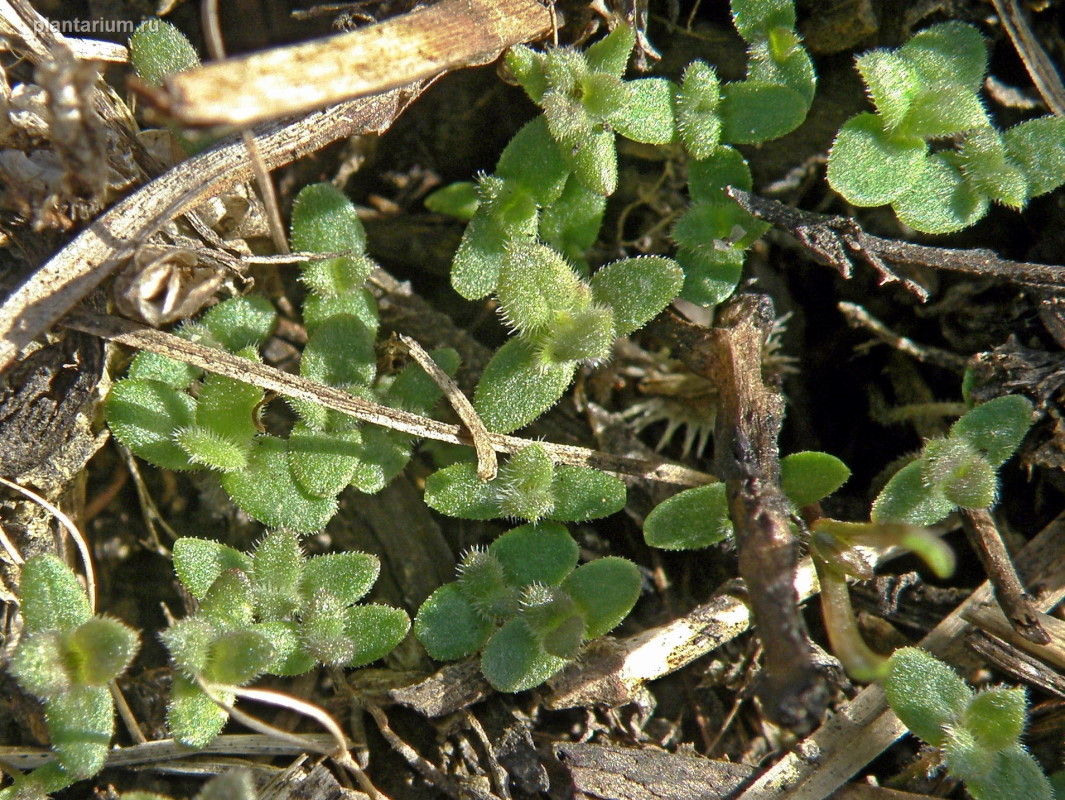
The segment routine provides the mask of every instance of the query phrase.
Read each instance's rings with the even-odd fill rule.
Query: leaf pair
[[[437,589],[421,606],[414,623],[415,633],[433,659],[452,660],[481,652],[481,670],[489,682],[500,691],[516,692],[535,687],[558,672],[575,656],[583,643],[602,635],[617,626],[633,607],[640,591],[640,575],[634,564],[618,557],[604,557],[578,567],[579,548],[563,525],[551,521],[518,527],[499,537],[487,549],[468,552],[459,568],[460,578]]]
[[[218,734],[229,716],[213,703],[196,681],[206,681],[226,700],[233,701],[232,687],[243,685],[266,673],[283,676],[300,674],[319,664],[349,667],[363,666],[388,654],[409,630],[409,620],[403,611],[382,604],[357,605],[373,585],[381,568],[376,556],[355,552],[305,557],[294,532],[278,531],[268,534],[250,555],[214,541],[183,537],[174,544],[174,564],[180,581],[200,603],[199,612],[173,625],[162,635],[176,667],[168,721],[175,738],[192,747],[202,747]]]

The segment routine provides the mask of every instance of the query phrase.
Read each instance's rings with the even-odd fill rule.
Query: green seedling
[[[486,679],[499,691],[516,692],[535,687],[556,674],[577,655],[583,644],[614,629],[632,609],[640,592],[641,578],[635,565],[623,558],[605,557],[577,567],[579,548],[564,526],[552,521],[515,528],[494,541],[486,550],[473,549],[461,561],[458,580],[438,588],[421,606],[414,622],[415,635],[435,660],[452,660],[480,653],[480,668]]]
[[[998,492],[997,469],[1015,453],[1031,424],[1032,404],[1022,396],[1005,396],[990,401],[972,409],[954,423],[946,437],[928,441],[916,459],[895,474],[874,501],[871,517],[874,522],[895,522],[916,525],[930,525],[940,521],[958,506],[975,509],[991,507],[996,501]]]
[[[104,765],[114,729],[114,705],[108,684],[128,667],[140,647],[136,632],[120,621],[91,614],[88,598],[73,572],[54,555],[40,555],[27,560],[22,568],[20,602],[24,628],[9,667],[22,688],[44,703],[46,725],[56,760],[18,778],[13,785],[0,792],[1,799],[48,794],[96,774]]]
[[[426,482],[425,500],[430,507],[446,515],[470,519],[525,519],[533,522],[543,519],[567,522],[585,521],[613,514],[624,507],[626,491],[622,480],[591,468],[553,464],[543,446],[532,444],[509,458],[493,481],[483,482],[477,476],[476,465],[466,462],[452,464],[429,476]]]
[[[850,202],[861,207],[891,204],[900,221],[924,233],[948,233],[974,224],[986,214],[990,201],[1020,209],[1032,198],[1065,184],[1065,117],[1046,117],[1030,120],[1001,131],[994,127],[978,94],[987,73],[987,44],[973,26],[953,21],[930,26],[896,50],[875,49],[858,57],[857,66],[877,112],[853,116],[839,131],[828,160],[828,182]],[[929,143],[954,137],[960,142],[956,148],[932,148]]]
[[[1028,716],[1027,699],[1023,688],[995,687],[975,694],[951,668],[923,650],[907,647],[896,651],[891,657],[884,686],[889,704],[902,722],[920,739],[938,750],[941,762],[952,776],[961,780],[975,800],[999,800],[1004,797],[1022,800],[1052,800],[1054,794],[1049,781],[1038,764],[1020,742]]]
[[[261,419],[264,392],[231,378],[207,374],[167,358],[143,352],[134,358],[126,378],[117,382],[107,400],[106,417],[115,437],[143,459],[171,470],[211,470],[238,507],[263,523],[307,533],[322,529],[337,510],[337,496],[349,485],[368,493],[380,491],[409,462],[414,437],[378,428],[360,429],[352,418],[310,403],[291,401],[300,418],[286,439],[264,431]],[[394,376],[377,376],[374,343],[377,332],[377,304],[363,285],[374,265],[365,254],[365,233],[350,201],[330,184],[317,184],[300,191],[292,213],[292,246],[304,252],[344,252],[348,255],[308,262],[300,274],[309,291],[303,310],[309,338],[300,363],[301,375],[376,402],[424,414],[439,400],[440,390],[415,363]],[[210,309],[199,321],[181,326],[177,335],[259,361],[258,349],[276,325],[276,313],[267,301],[253,296],[227,300]],[[459,365],[456,352],[444,349],[431,354],[444,371],[453,373]]]
[[[178,578],[200,605],[198,612],[172,625],[162,636],[176,668],[167,721],[175,738],[190,747],[204,747],[223,729],[229,714],[210,699],[206,688],[229,704],[235,697],[234,689],[267,674],[283,676],[299,675],[318,664],[347,668],[363,666],[387,655],[408,633],[410,622],[404,611],[380,604],[359,604],[378,577],[380,565],[376,556],[355,552],[305,557],[294,532],[277,531],[267,534],[252,553],[246,554],[214,541],[183,537],[174,544],[174,563]]]

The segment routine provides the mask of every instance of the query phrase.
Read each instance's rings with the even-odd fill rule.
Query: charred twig
[[[856,258],[866,262],[880,273],[882,283],[898,280],[923,301],[929,296],[927,290],[911,279],[900,278],[889,264],[907,264],[1006,280],[1015,283],[1044,287],[1065,287],[1065,271],[1059,266],[1007,260],[986,249],[963,250],[933,247],[874,236],[864,231],[853,219],[799,210],[779,202],[748,193],[735,187],[728,187],[727,194],[749,213],[790,233],[823,262],[839,270],[843,277],[849,278]]]
[[[708,330],[673,317],[668,320],[675,353],[693,372],[716,382],[721,390],[714,438],[717,472],[725,482],[739,553],[739,571],[747,584],[752,612],[764,646],[765,677],[761,692],[773,717],[792,728],[809,730],[817,724],[827,701],[827,688],[813,665],[813,649],[800,615],[798,598],[793,584],[798,560],[797,543],[790,530],[789,507],[780,487],[777,441],[785,410],[779,387],[765,382],[762,373],[762,351],[774,319],[771,301],[765,296],[741,295],[724,309],[718,326]]]
[[[991,583],[994,587],[997,600],[1016,631],[1027,639],[1038,644],[1047,644],[1051,639],[1039,622],[1038,615],[1031,596],[1027,593],[1019,578],[990,513],[987,509],[970,509],[960,508],[959,511],[968,540],[976,552]]]
[[[1017,0],[991,0],[1002,23],[1038,91],[1052,112],[1057,115],[1065,115],[1065,87],[1053,63],[1031,28],[1026,17]]]
[[[923,363],[929,363],[951,371],[959,375],[964,374],[968,359],[946,350],[918,343],[894,332],[860,305],[853,303],[842,301],[836,305],[851,327],[860,328],[866,330],[891,347]]]

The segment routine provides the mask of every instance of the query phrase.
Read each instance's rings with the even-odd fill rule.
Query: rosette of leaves
[[[998,468],[1013,455],[1030,427],[1032,419],[1032,403],[1022,396],[1012,395],[993,399],[970,410],[952,425],[946,437],[929,440],[916,458],[893,476],[873,503],[871,517],[874,522],[898,522],[916,525],[931,525],[941,520],[957,507],[976,509],[990,507],[996,502],[998,491]]]
[[[585,521],[613,514],[624,507],[626,496],[625,484],[618,478],[592,468],[554,464],[541,444],[532,444],[512,456],[501,466],[495,479],[485,482],[479,480],[475,463],[461,462],[446,467],[429,476],[426,481],[425,502],[432,508],[449,516],[482,520],[498,518],[567,521]]]
[[[569,263],[553,249],[542,244],[516,242],[508,246],[502,262],[497,288],[501,314],[518,335],[500,348],[487,365],[475,393],[474,405],[489,431],[508,433],[528,423],[552,406],[570,384],[579,363],[600,361],[609,358],[614,340],[643,326],[674,298],[682,285],[683,271],[670,259],[655,256],[621,259],[598,270],[589,281],[579,277]]]
[[[366,492],[378,492],[408,464],[413,442],[411,435],[374,427],[361,429],[353,418],[311,403],[291,401],[300,418],[287,438],[265,432],[260,417],[265,397],[263,390],[231,378],[211,374],[162,356],[142,352],[134,358],[126,377],[115,383],[106,403],[106,419],[117,439],[145,460],[171,470],[209,469],[217,474],[224,489],[241,509],[264,524],[308,533],[323,528],[336,512],[338,494],[349,485]],[[309,338],[300,362],[301,375],[368,399],[416,413],[426,413],[439,400],[440,390],[415,363],[393,376],[377,376],[374,343],[378,326],[376,302],[363,285],[374,265],[365,254],[366,236],[351,201],[329,184],[317,184],[302,189],[293,207],[292,245],[302,252],[345,253],[308,262],[300,273],[309,293],[302,309]],[[180,326],[177,335],[259,361],[259,347],[276,325],[276,312],[264,298],[242,297],[220,302],[196,322]],[[457,353],[446,348],[431,354],[444,371],[453,373],[458,367]]]
[[[617,626],[634,606],[642,583],[636,566],[622,557],[604,557],[577,567],[579,548],[564,526],[552,521],[518,527],[496,539],[486,550],[471,550],[460,563],[458,580],[438,588],[421,606],[414,622],[415,635],[435,660],[454,660],[480,652],[481,673],[499,691],[516,692],[535,687],[560,671],[579,651],[585,642],[600,636]]]
[[[921,740],[938,750],[941,761],[950,775],[963,781],[974,800],[999,800],[1004,797],[1022,800],[1050,800],[1055,796],[1049,781],[1038,764],[1020,741],[1028,716],[1027,698],[1023,688],[995,687],[974,693],[950,667],[923,650],[909,647],[897,650],[891,657],[884,687],[888,702],[901,721]]]
[[[722,541],[732,535],[733,527],[730,519],[725,484],[719,482],[682,491],[656,506],[646,518],[644,524],[644,539],[650,546],[673,550],[683,550],[703,548]],[[841,460],[829,454],[815,451],[803,451],[782,458],[780,464],[780,481],[783,492],[796,508],[812,505],[838,489],[850,477],[850,470]]]
[[[267,534],[250,555],[215,541],[187,538],[176,541],[174,549],[175,570],[182,584],[199,603],[199,611],[171,626],[162,636],[176,668],[167,722],[175,738],[191,747],[203,747],[221,731],[229,715],[211,700],[201,683],[224,701],[233,702],[234,689],[267,674],[283,676],[299,675],[318,664],[347,668],[363,666],[387,655],[408,633],[410,620],[402,610],[379,604],[359,604],[378,577],[380,565],[376,556],[355,552],[305,557],[294,532],[277,531]]]
[[[1001,132],[993,126],[978,94],[987,74],[987,43],[975,27],[954,21],[934,25],[920,32],[896,50],[877,49],[857,57],[857,66],[877,113],[860,113],[843,124],[829,155],[827,180],[850,203],[861,207],[891,204],[900,221],[924,233],[948,233],[974,224],[986,214],[990,201],[1020,209],[1032,198],[1065,184],[1065,117],[1044,117],[1023,122]],[[930,147],[930,141],[959,138],[957,148]]]
[[[108,684],[128,667],[139,647],[138,633],[118,620],[91,614],[88,597],[72,571],[54,555],[41,555],[28,559],[22,567],[20,593],[23,633],[10,662],[10,670],[23,689],[37,697],[44,705],[46,726],[56,760],[22,776],[0,794],[4,798],[47,794],[98,773],[105,763],[114,727],[114,704]]]

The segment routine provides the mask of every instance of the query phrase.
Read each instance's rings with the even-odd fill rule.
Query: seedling
[[[480,665],[485,678],[499,691],[516,692],[535,687],[556,674],[577,655],[584,643],[610,631],[626,617],[639,595],[641,580],[635,564],[618,557],[605,557],[577,567],[579,548],[564,526],[552,521],[519,526],[498,538],[485,550],[473,549],[461,561],[458,580],[440,587],[423,603],[415,619],[414,631],[430,656],[438,660],[453,660],[481,652]]]
[[[1027,699],[1023,688],[995,687],[975,694],[951,668],[923,650],[907,647],[896,651],[891,658],[884,688],[891,708],[912,733],[937,750],[942,764],[952,776],[963,781],[974,800],[999,800],[1004,797],[1025,800],[1052,800],[1054,794],[1050,783],[1038,764],[1020,741],[1028,716]]]
[[[41,555],[28,559],[22,567],[20,601],[24,632],[9,666],[21,686],[44,703],[46,725],[56,760],[18,777],[13,785],[0,792],[2,800],[56,791],[95,774],[104,766],[114,728],[114,703],[107,685],[127,667],[140,647],[136,632],[120,621],[91,614],[88,598],[73,572],[54,555]]]
[[[174,548],[175,571],[185,588],[200,602],[199,612],[176,623],[162,635],[176,667],[167,721],[175,738],[191,747],[204,747],[223,729],[229,714],[210,699],[203,685],[230,704],[235,697],[234,688],[249,683],[264,674],[287,676],[302,674],[318,664],[336,667],[364,666],[388,654],[408,633],[410,622],[404,611],[380,604],[358,604],[375,582],[381,566],[375,556],[355,552],[305,557],[295,534],[278,530],[267,535],[250,555],[214,541],[189,538],[178,539]]]
[[[986,41],[973,26],[958,22],[945,22],[922,30],[897,50],[876,49],[858,57],[857,66],[877,112],[856,114],[841,128],[828,158],[828,181],[853,205],[874,206],[890,203],[901,222],[925,233],[948,233],[974,224],[986,214],[991,200],[1020,210],[1031,198],[1053,190],[1065,182],[1065,117],[1044,117],[1023,122],[1002,132],[994,127],[978,94],[988,70]],[[931,141],[960,137],[957,148],[931,148]]]

